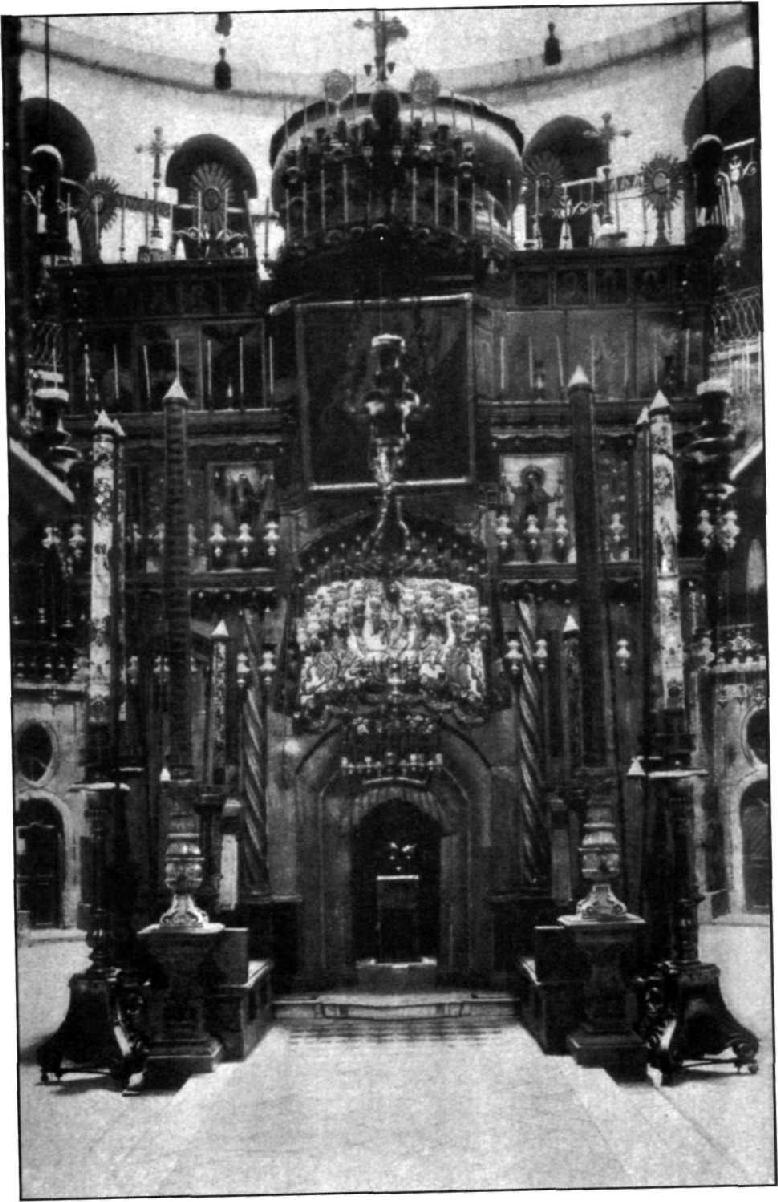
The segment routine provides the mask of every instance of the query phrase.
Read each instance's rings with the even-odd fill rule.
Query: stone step
[[[764,1185],[764,1179],[749,1166],[748,1148],[724,1147],[710,1137],[699,1123],[675,1105],[673,1089],[659,1086],[658,1075],[650,1070],[643,1082],[616,1081],[602,1069],[581,1067],[568,1057],[548,1057],[551,1072],[558,1081],[567,1081],[578,1105],[583,1106],[622,1163],[635,1185],[680,1186],[729,1185],[749,1181]],[[711,1096],[709,1105],[716,1106],[716,1099]],[[717,1092],[714,1080],[711,1091]]]
[[[286,1024],[310,1023],[323,1021],[373,1023],[463,1021],[516,1022],[516,1002],[511,994],[493,991],[474,992],[438,991],[411,993],[382,994],[346,991],[276,998],[273,1004],[273,1015],[276,1020]]]

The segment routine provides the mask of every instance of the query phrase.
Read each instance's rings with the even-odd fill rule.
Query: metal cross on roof
[[[408,36],[408,30],[397,16],[387,19],[385,10],[373,10],[373,20],[369,22],[359,17],[354,23],[354,27],[358,29],[372,29],[374,33],[375,45],[375,59],[377,79],[382,82],[386,82],[386,53],[388,45],[393,41],[403,39]]]
[[[621,130],[614,127],[611,113],[607,112],[602,115],[602,126],[598,130],[593,129],[584,131],[584,136],[592,140],[596,139],[603,144],[606,155],[606,163],[611,163],[611,144],[618,137],[628,138],[632,131],[628,129]]]

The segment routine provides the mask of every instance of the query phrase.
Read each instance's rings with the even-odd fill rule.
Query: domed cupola
[[[395,262],[410,251],[416,263],[461,271],[486,259],[505,259],[513,250],[513,213],[521,187],[523,138],[514,122],[496,113],[480,102],[442,92],[437,78],[428,71],[416,71],[406,92],[396,89],[389,80],[394,65],[386,61],[386,41],[399,35],[393,22],[377,17],[375,71],[368,69],[367,90],[359,91],[356,78],[334,70],[324,77],[324,97],[289,115],[271,140],[272,200],[286,235],[276,266],[279,273],[304,260],[308,271],[314,259],[323,260],[317,267],[340,270],[357,247],[362,262],[373,253],[377,262]]]

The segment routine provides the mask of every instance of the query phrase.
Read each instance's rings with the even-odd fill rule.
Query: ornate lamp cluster
[[[703,419],[692,442],[685,448],[685,457],[698,468],[700,494],[704,504],[700,510],[697,528],[703,551],[707,554],[729,555],[734,549],[740,530],[732,500],[736,488],[729,481],[730,455],[735,443],[732,422],[728,419],[729,381],[710,379],[698,384],[697,393],[703,405]]]
[[[423,782],[443,771],[444,762],[440,744],[440,728],[438,719],[420,712],[405,713],[394,704],[389,704],[377,713],[361,715],[351,720],[344,734],[340,764],[342,772],[347,779],[362,782],[369,780],[405,778]]]

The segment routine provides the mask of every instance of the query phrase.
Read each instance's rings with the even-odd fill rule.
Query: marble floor
[[[215,1073],[193,1078],[176,1091],[123,1098],[105,1078],[72,1075],[58,1084],[40,1085],[33,1048],[66,1011],[68,975],[85,964],[85,948],[81,942],[31,944],[19,951],[21,1161],[22,1198],[64,1198],[341,1192],[767,1184],[774,1181],[773,1108],[769,973],[751,967],[746,1008],[738,1016],[754,1024],[763,1042],[758,1075],[736,1074],[729,1068],[691,1070],[672,1088],[660,1088],[655,1076],[635,1085],[617,1084],[600,1070],[578,1068],[568,1057],[545,1057],[521,1025],[485,1026],[437,1037],[406,1039],[320,1038],[276,1024],[247,1061],[221,1065]]]

